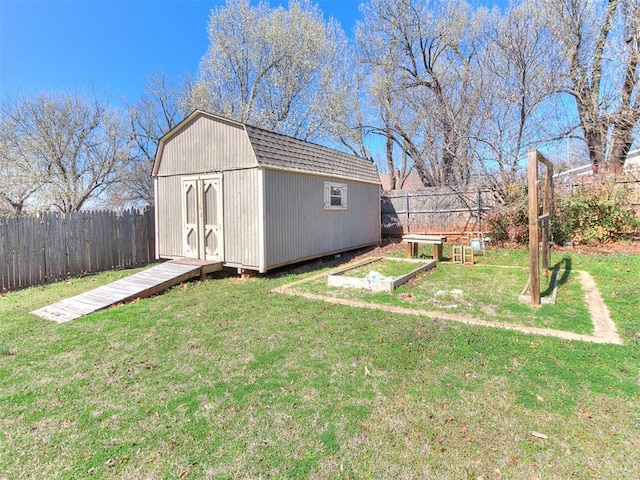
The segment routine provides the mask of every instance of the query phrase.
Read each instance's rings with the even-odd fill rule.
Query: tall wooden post
[[[547,189],[548,189],[549,170],[545,171],[542,201],[541,235],[541,241],[542,249],[541,253],[542,257],[542,271],[547,278],[549,274],[549,250],[550,228],[549,208],[550,200]]]
[[[528,152],[528,177],[529,221],[529,240],[530,262],[530,278],[529,289],[531,301],[531,305],[540,305],[539,257],[538,210],[538,193],[537,189],[538,169],[538,153],[535,149]]]
[[[546,168],[546,172],[544,180],[543,213],[544,217],[542,238],[543,240],[543,267],[545,275],[549,276],[550,252],[551,228],[551,221],[553,214],[552,210],[553,206],[553,165],[547,160],[543,158],[543,162]]]

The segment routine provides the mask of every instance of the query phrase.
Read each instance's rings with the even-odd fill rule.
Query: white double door
[[[209,175],[208,176],[186,177],[182,178],[182,207],[183,241],[184,256],[203,260],[224,261],[223,221],[222,175]]]

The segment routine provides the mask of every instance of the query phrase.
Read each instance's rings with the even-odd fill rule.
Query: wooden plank
[[[435,261],[439,261],[442,259],[443,255],[443,247],[441,243],[437,244],[433,244],[433,258]]]
[[[189,279],[200,275],[202,265],[196,262],[188,264],[173,262],[167,262],[84,293],[61,301],[31,312],[45,319],[60,322],[69,321],[101,309],[136,298],[144,298],[158,293]],[[207,262],[207,268],[217,268],[214,264]]]
[[[45,227],[46,235],[44,243],[45,252],[43,253],[46,260],[45,270],[46,274],[46,282],[52,282],[56,277],[56,262],[52,253],[55,243],[53,222],[54,214],[53,212],[46,212],[42,215],[45,221]]]
[[[6,243],[7,239],[6,226],[6,219],[0,216],[0,292],[8,290],[7,281],[7,277],[5,267],[7,266],[7,262],[8,256],[6,252]]]
[[[112,269],[119,264],[118,251],[118,238],[113,235],[116,232],[114,219],[109,211],[101,211],[101,234],[98,240],[100,242],[104,245],[103,251],[105,252],[105,256],[103,260],[103,267],[99,270],[107,270]]]
[[[543,267],[545,275],[549,275],[550,261],[550,253],[549,249],[551,240],[551,225],[553,197],[553,165],[548,161],[545,163],[546,169],[544,181],[543,206],[543,215],[546,216],[546,221],[543,222],[542,234],[543,244]],[[544,158],[542,155],[539,156]]]
[[[28,217],[27,229],[30,234],[25,237],[22,241],[27,245],[28,257],[28,276],[27,281],[29,285],[33,285],[36,281],[36,254],[35,239],[32,233],[36,231],[36,226],[35,217]]]
[[[61,246],[61,264],[62,270],[61,272],[64,278],[68,277],[71,271],[70,260],[70,251],[68,237],[73,228],[73,215],[69,213],[70,214],[61,214],[59,218],[58,229]],[[68,228],[63,228],[64,226]]]
[[[17,280],[16,269],[17,253],[15,247],[17,240],[17,234],[16,230],[17,226],[17,218],[12,218],[8,225],[8,236],[9,240],[8,244],[10,255],[10,260],[8,263],[8,273],[9,283],[10,289],[18,288],[19,285]]]
[[[125,211],[122,215],[122,221],[124,228],[125,239],[126,238],[130,240],[126,242],[118,242],[118,246],[120,246],[123,250],[123,267],[130,267],[133,263],[133,258],[131,254],[131,239],[133,235],[131,224],[131,213],[129,210],[125,210]]]
[[[406,274],[396,278],[393,281],[392,287],[390,291],[406,283],[411,279],[421,272],[433,269],[436,267],[436,261],[435,259],[417,268]]]
[[[139,217],[134,209],[129,209],[129,226],[131,233],[130,238],[128,242],[129,246],[130,260],[130,265],[133,266],[137,265],[138,236],[139,232],[138,223]]]
[[[223,270],[223,266],[222,262],[218,262],[214,264],[206,264],[201,266],[201,275],[204,275],[215,272]]]
[[[64,255],[64,245],[61,241],[59,231],[61,220],[61,214],[52,212],[51,214],[49,226],[50,230],[50,242],[48,246],[49,260],[50,258],[52,275],[49,281],[56,281],[62,278],[63,265],[62,264],[62,255]]]
[[[90,238],[93,262],[92,261],[91,271],[99,271],[108,269],[104,266],[106,262],[105,259],[108,255],[107,250],[108,246],[107,242],[100,241],[103,232],[102,223],[102,217],[101,212],[94,212],[94,213],[89,220],[91,233]]]
[[[79,243],[80,231],[82,230],[84,221],[83,214],[74,212],[70,216],[73,228],[68,231],[67,243],[69,267],[67,272],[72,276],[74,276],[82,273],[85,271],[84,266],[82,263],[82,257]]]
[[[37,283],[34,284],[41,284],[45,283],[46,276],[44,256],[44,244],[43,244],[45,233],[45,225],[42,217],[38,216],[36,219],[37,230],[37,235],[34,235],[35,239],[35,244],[37,260]]]
[[[48,246],[50,241],[49,236],[50,222],[48,212],[44,212],[41,216],[42,226],[42,243],[43,275],[44,273],[43,283],[48,282],[50,277],[50,272],[51,266],[48,260]]]
[[[82,225],[80,229],[81,238],[80,241],[79,248],[82,253],[83,261],[82,259],[83,271],[87,273],[95,271],[92,261],[92,250],[95,249],[104,248],[102,244],[94,245],[92,243],[92,214],[88,213],[83,215]]]
[[[403,241],[408,241],[424,243],[442,243],[446,242],[446,236],[425,234],[418,234],[412,233],[410,234],[406,234],[402,236]]]
[[[14,220],[9,218],[6,223],[4,232],[6,241],[5,245],[6,251],[6,262],[4,266],[5,275],[6,283],[6,289],[9,290],[12,288],[11,265],[13,257],[13,253],[11,247],[11,222]]]
[[[25,276],[26,257],[25,246],[24,242],[19,240],[24,238],[25,223],[22,218],[17,218],[17,241],[15,249],[17,253],[17,266],[18,282],[18,286],[21,287],[26,284],[24,276]]]
[[[528,189],[529,211],[529,240],[530,262],[530,278],[529,289],[531,297],[531,305],[540,305],[539,260],[538,211],[537,178],[538,174],[538,153],[535,149],[528,152]]]
[[[119,262],[125,267],[131,266],[130,250],[131,234],[129,220],[129,211],[125,210],[122,215],[118,220],[118,228],[120,236],[116,244],[120,250],[120,255]]]

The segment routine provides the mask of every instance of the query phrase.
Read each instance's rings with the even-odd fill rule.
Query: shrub
[[[570,241],[583,244],[592,244],[618,240],[625,238],[635,231],[640,226],[640,222],[635,217],[627,197],[627,190],[605,181],[595,185],[584,185],[574,192],[555,200],[552,222],[552,240],[559,245]],[[512,185],[504,205],[497,207],[484,217],[493,239],[497,242],[516,242],[522,244],[528,243],[528,203],[526,189],[523,185]]]
[[[638,222],[627,198],[627,191],[623,188],[617,188],[608,184],[583,186],[571,195],[557,201],[554,214],[553,225],[553,233],[555,242],[562,243],[571,240],[577,243],[589,244],[600,243],[616,240],[626,237],[638,227]]]
[[[526,189],[524,185],[520,184],[513,184],[506,190],[505,203],[495,208],[486,214],[485,219],[492,239],[497,242],[505,242],[528,243],[528,203]]]

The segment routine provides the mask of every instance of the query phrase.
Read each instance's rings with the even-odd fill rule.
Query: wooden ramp
[[[147,269],[111,283],[30,312],[44,319],[61,323],[69,321],[108,307],[120,303],[137,298],[142,298],[154,295],[166,289],[179,284],[189,279],[222,269],[222,263],[207,262],[186,260],[178,260],[164,263]]]

